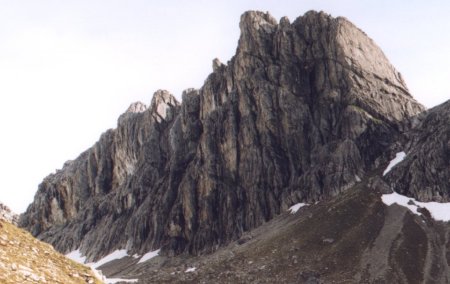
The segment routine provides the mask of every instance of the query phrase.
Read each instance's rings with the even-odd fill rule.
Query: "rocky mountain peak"
[[[241,17],[239,25],[241,33],[240,38],[238,44],[238,49],[242,52],[246,52],[251,54],[260,52],[264,52],[266,48],[260,48],[265,45],[269,43],[266,40],[268,36],[272,34],[276,30],[277,24],[276,19],[272,17],[269,13],[265,13],[257,11],[251,11],[244,13]]]
[[[144,112],[149,108],[143,103],[138,101],[131,104],[130,105],[124,113],[119,117],[118,122],[119,125],[125,123],[123,122],[134,116],[137,114],[139,114]]]
[[[130,105],[126,111],[126,113],[141,113],[147,110],[147,106],[144,103],[140,102],[135,102]]]
[[[246,232],[273,218],[295,203],[323,200],[339,194],[354,186],[389,159],[388,149],[403,135],[410,119],[425,109],[409,95],[401,78],[377,46],[364,33],[342,18],[333,18],[325,13],[309,12],[291,23],[285,18],[278,23],[268,13],[254,12],[244,13],[240,21],[241,35],[235,56],[224,65],[213,62],[214,72],[210,74],[201,88],[185,90],[181,104],[167,91],[160,90],[155,93],[148,110],[131,116],[119,123],[117,128],[104,133],[94,147],[85,152],[60,174],[47,177],[39,187],[35,200],[21,219],[21,225],[65,253],[78,248],[90,260],[98,259],[114,250],[126,248],[132,255],[162,248],[161,254],[172,255],[183,253],[199,254],[209,252],[240,237]]]
[[[286,71],[281,73],[275,57],[284,62],[291,60],[294,65],[301,64],[304,73],[314,74],[316,84],[317,98],[326,96],[333,100],[340,98],[351,104],[364,109],[368,115],[380,119],[381,115],[391,121],[401,122],[411,112],[419,112],[425,108],[413,100],[404,100],[404,97],[412,98],[401,75],[391,64],[380,48],[366,34],[345,18],[334,18],[323,12],[310,11],[299,17],[291,24],[286,17],[281,18],[279,26],[273,17],[266,13],[250,11],[242,15],[240,24],[241,32],[235,63],[236,72],[240,75],[241,71],[249,72],[251,67],[272,66],[265,71],[270,79],[276,79],[280,75],[285,75]],[[378,92],[346,92],[345,88],[349,90],[370,89],[376,88]],[[392,101],[396,101],[396,105],[402,101],[406,103],[399,109],[392,109]],[[348,75],[346,79],[338,75],[341,69]]]
[[[219,70],[219,69],[224,67],[225,65],[217,58],[215,58],[212,63],[213,71],[214,72],[220,71]]]
[[[253,33],[255,31],[272,32],[277,25],[276,19],[267,12],[255,11],[247,11],[241,16],[239,25],[241,32],[242,36]]]
[[[169,119],[169,120],[173,117],[172,108],[181,105],[172,94],[165,90],[159,90],[154,93],[151,103],[150,108],[153,114],[155,119],[159,122],[163,120]]]
[[[336,38],[342,53],[342,57],[347,63],[351,67],[362,70],[382,79],[399,88],[403,89],[405,95],[409,95],[407,87],[400,73],[396,71],[383,52],[373,40],[365,33],[348,20],[342,17],[335,19],[338,26],[336,33]]]

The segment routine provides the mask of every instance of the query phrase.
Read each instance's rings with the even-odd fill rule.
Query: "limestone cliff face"
[[[240,24],[241,34],[235,56],[225,65],[214,59],[213,70],[200,90],[189,89],[183,93],[181,105],[165,90],[155,93],[151,106],[134,105],[119,119],[117,128],[104,133],[96,144],[73,161],[66,163],[62,170],[44,179],[33,202],[21,219],[21,225],[40,238],[51,243],[63,253],[79,248],[93,260],[115,249],[126,248],[132,253],[161,248],[167,254],[206,252],[237,238],[244,232],[260,225],[294,203],[302,201],[312,202],[340,193],[353,185],[368,172],[386,162],[386,150],[411,124],[409,118],[425,110],[410,95],[401,77],[374,42],[346,19],[332,17],[323,13],[309,12],[292,23],[285,17],[278,23],[270,15],[259,12],[248,12],[242,15]]]

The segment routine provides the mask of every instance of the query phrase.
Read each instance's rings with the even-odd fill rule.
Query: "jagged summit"
[[[128,108],[125,113],[140,113],[145,111],[146,109],[147,111],[147,107],[144,103],[140,102],[134,102],[136,103],[132,103]]]
[[[259,11],[247,11],[241,16],[239,25],[242,36],[246,36],[252,34],[251,30],[259,31],[260,29],[266,33],[273,32],[277,25],[276,19],[267,12],[266,13]]]
[[[213,71],[214,72],[216,72],[220,70],[218,69],[225,67],[225,65],[217,58],[215,58],[212,63]]]
[[[411,125],[410,119],[425,109],[410,96],[402,79],[373,41],[348,21],[321,13],[310,12],[296,19],[291,25],[285,17],[279,23],[267,13],[247,12],[241,18],[241,34],[235,56],[225,65],[214,62],[213,71],[199,90],[185,90],[181,105],[166,91],[157,91],[148,110],[133,115],[119,123],[117,128],[104,133],[96,144],[84,153],[61,174],[50,176],[40,185],[34,201],[21,219],[21,225],[65,253],[78,249],[90,260],[98,259],[114,250],[127,248],[130,255],[162,248],[161,254],[172,255],[183,253],[198,254],[209,252],[238,238],[248,231],[259,226],[297,202],[314,202],[335,196],[354,186],[390,159],[390,147],[404,135],[403,130]]]
[[[165,90],[159,90],[154,93],[151,103],[150,108],[153,115],[155,119],[159,122],[163,120],[169,119],[170,120],[173,116],[173,112],[172,108],[178,107],[180,104],[172,94]]]
[[[148,108],[144,103],[138,101],[131,104],[130,105],[124,113],[119,117],[118,122],[119,125],[125,123],[123,122],[128,120],[135,115],[138,114],[145,112]]]
[[[411,97],[407,87],[401,75],[392,65],[374,41],[347,19],[342,17],[334,18],[323,12],[310,11],[299,17],[290,25],[287,18],[281,18],[279,26],[273,17],[266,13],[250,11],[241,16],[241,34],[237,55],[242,54],[246,57],[250,54],[262,58],[284,57],[302,61],[305,69],[312,68],[328,68],[331,72],[327,78],[317,78],[325,83],[320,91],[325,92],[330,89],[352,88],[354,84],[357,89],[361,88],[367,90],[376,88],[378,92],[351,93],[345,94],[346,99],[357,105],[364,104],[364,108],[373,116],[377,117],[380,112],[386,117],[400,121],[409,112],[416,112],[423,107],[413,100],[407,100],[405,105],[400,109],[392,109],[390,101],[395,100],[398,104],[403,96]],[[339,68],[344,68],[349,75],[349,80],[343,80],[335,75]],[[375,83],[377,86],[367,86],[367,82]],[[275,41],[266,39],[274,37]],[[328,60],[330,66],[326,66]]]

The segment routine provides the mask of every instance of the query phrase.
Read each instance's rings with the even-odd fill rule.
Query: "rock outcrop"
[[[386,177],[390,185],[396,192],[413,197],[423,201],[450,202],[450,100],[438,106],[429,110],[416,118],[416,122],[413,128],[406,133],[402,149],[406,154],[405,159],[388,173]]]
[[[344,18],[333,18],[324,13],[309,12],[292,23],[285,17],[278,22],[267,13],[248,12],[242,15],[240,24],[241,34],[235,56],[225,65],[214,59],[213,70],[200,90],[189,89],[183,93],[181,105],[166,91],[155,92],[150,108],[135,106],[119,118],[117,129],[105,132],[96,144],[73,161],[66,163],[62,170],[45,178],[40,185],[34,201],[22,216],[20,224],[34,235],[50,243],[63,252],[79,249],[92,261],[115,249],[126,248],[132,254],[162,248],[162,254],[171,255],[185,252],[196,254],[212,251],[269,220],[294,203],[302,201],[313,202],[342,193],[388,160],[387,150],[414,121],[409,119],[425,110],[411,96],[399,73],[393,68],[377,45],[360,30]]]
[[[6,221],[15,225],[17,225],[17,224],[19,220],[19,215],[15,214],[16,213],[12,212],[10,208],[0,202],[0,220],[2,220]]]

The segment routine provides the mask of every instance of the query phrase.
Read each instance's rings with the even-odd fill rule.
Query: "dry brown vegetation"
[[[79,264],[67,258],[55,251],[51,245],[42,242],[34,238],[27,232],[7,222],[0,220],[0,283],[4,284],[13,283],[59,283],[63,284],[78,283],[82,284],[89,283],[103,283],[95,278],[92,271],[87,267]]]

